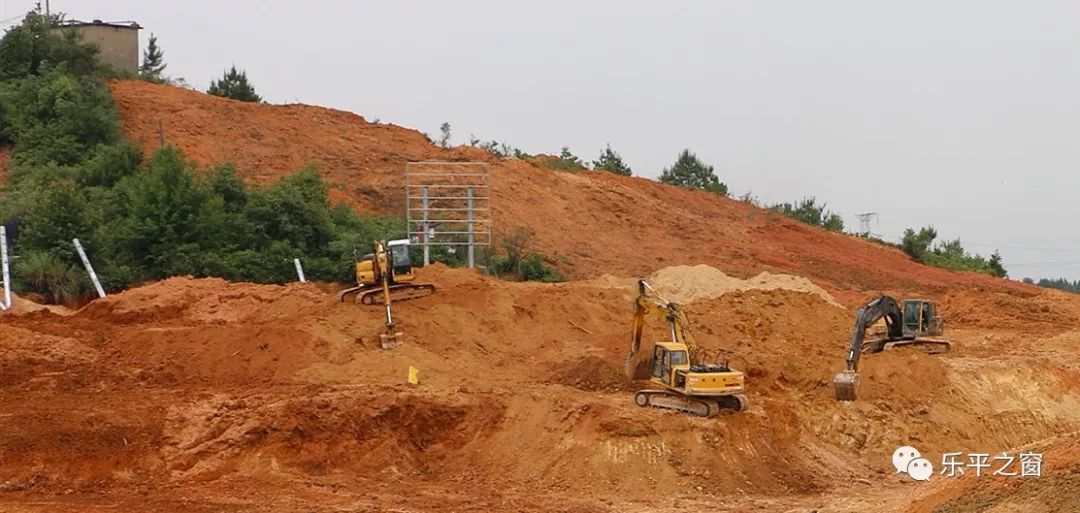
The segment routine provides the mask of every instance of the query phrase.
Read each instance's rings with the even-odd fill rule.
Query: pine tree
[[[147,48],[143,55],[143,62],[139,69],[139,73],[140,77],[151,82],[160,83],[166,82],[168,80],[162,75],[167,66],[164,60],[164,55],[162,49],[158,46],[156,36],[151,33]]]
[[[262,102],[261,96],[257,95],[253,87],[249,82],[245,72],[238,70],[234,64],[230,69],[225,72],[222,79],[213,81],[207,91],[208,94],[224,97],[240,101],[249,102]]]
[[[592,165],[595,170],[603,170],[624,176],[632,176],[631,168],[622,160],[620,155],[607,145],[605,149],[601,154],[597,160],[593,161]]]
[[[684,149],[673,166],[669,168],[665,168],[659,178],[660,182],[687,188],[705,190],[720,195],[726,196],[728,192],[727,185],[720,181],[715,174],[713,166],[705,164],[700,160],[688,149]]]
[[[1004,267],[1002,259],[998,251],[995,250],[989,259],[988,266],[992,275],[998,277],[1007,277],[1007,272]]]

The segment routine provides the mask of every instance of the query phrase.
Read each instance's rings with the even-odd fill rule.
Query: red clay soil
[[[844,405],[833,400],[830,380],[841,367],[852,313],[814,294],[784,290],[732,292],[685,306],[704,350],[746,372],[750,410],[704,420],[633,405],[633,385],[618,378],[627,343],[632,288],[588,282],[557,284],[509,283],[438,265],[423,269],[420,279],[439,286],[434,296],[394,305],[406,344],[392,352],[378,348],[382,309],[341,303],[311,284],[279,286],[232,284],[216,279],[172,278],[95,301],[68,316],[39,311],[0,316],[0,416],[0,509],[7,511],[105,511],[117,506],[138,511],[581,511],[781,511],[830,505],[829,511],[910,499],[914,484],[894,477],[888,457],[896,446],[914,443],[935,459],[944,451],[1004,450],[1080,429],[1080,370],[1063,364],[1080,334],[1069,327],[1039,328],[1042,319],[1075,319],[1080,306],[1052,292],[1021,300],[1043,315],[1032,323],[1038,336],[1025,334],[1029,311],[981,305],[976,292],[959,292],[945,299],[958,351],[937,357],[904,350],[866,357],[859,402]],[[646,334],[651,340],[665,337],[662,320],[652,319]],[[985,329],[981,320],[992,313],[1009,329]],[[420,368],[421,385],[405,384],[408,366]]]
[[[851,302],[844,291],[883,290],[938,292],[957,287],[1035,294],[1034,287],[972,273],[957,273],[916,264],[899,251],[845,235],[829,233],[740,202],[701,192],[684,190],[641,178],[627,178],[604,172],[560,172],[516,159],[500,160],[480,149],[464,146],[446,150],[430,143],[420,132],[388,124],[374,124],[352,113],[304,105],[267,105],[237,102],[184,89],[135,81],[117,81],[111,85],[128,136],[149,152],[158,148],[160,126],[167,142],[180,148],[202,166],[232,162],[244,178],[256,183],[266,183],[312,163],[333,187],[332,197],[366,211],[402,212],[405,162],[418,160],[479,161],[490,162],[494,189],[493,212],[497,235],[524,226],[534,231],[533,248],[546,254],[569,278],[590,278],[606,273],[635,276],[669,265],[705,263],[744,278],[766,270],[804,275],[837,292],[841,302]]]

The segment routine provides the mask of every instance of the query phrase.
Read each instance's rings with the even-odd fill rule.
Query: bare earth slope
[[[1034,288],[970,273],[955,273],[913,263],[899,251],[847,236],[825,232],[737,201],[664,185],[647,179],[622,177],[604,172],[558,172],[518,160],[498,160],[482,150],[469,147],[443,149],[428,142],[420,132],[392,125],[368,123],[362,116],[330,109],[301,105],[266,105],[237,102],[183,89],[135,81],[119,81],[111,85],[128,136],[150,152],[159,146],[159,126],[167,142],[183,149],[187,155],[202,166],[232,161],[245,178],[257,183],[271,180],[314,163],[333,186],[334,200],[349,201],[359,209],[401,212],[405,162],[413,160],[490,161],[495,189],[494,214],[497,232],[525,226],[535,231],[534,245],[553,259],[570,278],[588,278],[604,274],[643,275],[668,265],[705,263],[745,279],[767,270],[803,275],[834,289],[875,290],[924,289],[933,292],[956,286],[1032,293]]]

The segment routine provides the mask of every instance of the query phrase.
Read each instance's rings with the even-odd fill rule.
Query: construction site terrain
[[[52,512],[177,511],[351,512],[355,511],[628,512],[742,511],[793,512],[1047,512],[1080,510],[1080,373],[1074,351],[1080,340],[1080,302],[1076,296],[973,273],[959,273],[918,265],[896,249],[844,235],[825,232],[737,201],[602,172],[560,172],[523,160],[500,160],[474,147],[438,148],[417,131],[366,121],[358,115],[303,105],[269,106],[229,101],[178,88],[126,81],[111,84],[129,137],[152,152],[162,135],[202,166],[230,161],[247,180],[262,184],[313,163],[332,186],[332,197],[364,212],[401,212],[403,163],[422,159],[489,162],[495,232],[529,228],[532,244],[571,280],[562,284],[511,282],[437,264],[420,269],[418,280],[436,285],[437,294],[393,305],[405,344],[391,352],[380,348],[381,308],[337,302],[333,284],[258,285],[179,276],[111,295],[76,310],[38,305],[19,297],[0,322],[0,511]],[[634,405],[633,392],[644,385],[623,378],[636,278],[644,278],[686,310],[702,348],[745,373],[749,410],[706,419]],[[858,402],[834,401],[831,379],[843,366],[855,308],[879,293],[935,300],[955,349],[939,356],[903,349],[865,357]],[[894,448],[915,445],[937,466],[943,453],[1042,452],[1042,477],[938,476],[916,483],[890,464]],[[656,319],[646,333],[649,341],[669,336]],[[419,384],[408,384],[409,366],[419,369]]]

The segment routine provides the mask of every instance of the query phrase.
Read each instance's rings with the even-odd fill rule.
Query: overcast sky
[[[767,203],[814,195],[842,214],[847,227],[858,227],[857,212],[879,212],[881,221],[871,228],[889,239],[898,239],[905,227],[933,224],[944,238],[961,237],[967,249],[985,254],[999,248],[1012,277],[1062,276],[1080,280],[1080,234],[1070,229],[1080,217],[1080,143],[1080,3],[1067,1],[686,1],[385,1],[333,0],[298,2],[238,0],[227,1],[51,0],[51,8],[76,19],[136,20],[143,26],[142,45],[155,32],[166,54],[168,73],[204,90],[231,63],[246,69],[258,92],[272,103],[300,102],[332,107],[435,134],[443,121],[451,122],[455,143],[465,143],[470,135],[507,142],[529,152],[557,153],[563,145],[590,161],[609,142],[641,176],[655,177],[686,147],[713,166],[735,196],[749,191]],[[0,0],[0,21],[21,15],[35,4],[25,0]]]

